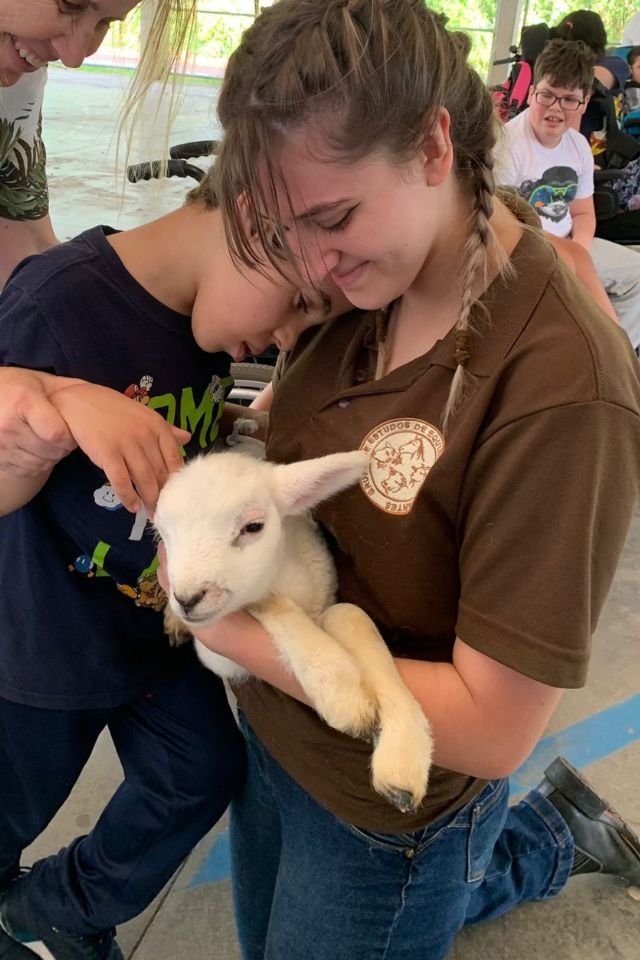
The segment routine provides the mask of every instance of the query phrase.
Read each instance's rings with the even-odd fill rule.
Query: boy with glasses
[[[588,142],[579,132],[580,121],[589,101],[593,80],[594,55],[584,43],[556,39],[547,45],[536,61],[533,84],[528,97],[529,108],[505,125],[503,141],[497,148],[496,173],[498,183],[515,187],[539,214],[543,229],[558,238],[570,238],[590,253],[601,281],[621,322],[636,348],[640,345],[640,260],[636,252],[601,239],[594,239],[596,221],[593,197],[593,158]]]

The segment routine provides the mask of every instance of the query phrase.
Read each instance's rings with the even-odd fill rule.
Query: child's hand
[[[36,477],[49,472],[53,466],[74,449],[76,444],[64,421],[50,400],[44,376],[38,373],[18,368],[5,367],[0,372],[0,388],[2,399],[0,414],[0,470],[13,477]],[[57,378],[47,378],[54,382]]]
[[[182,461],[179,447],[190,439],[189,433],[167,423],[160,414],[112,389],[92,384],[83,384],[71,386],[52,395],[51,400],[66,423],[77,444],[96,466],[103,470],[122,503],[129,511],[136,512],[143,503],[149,515],[153,515],[159,492],[170,473],[180,468]]]

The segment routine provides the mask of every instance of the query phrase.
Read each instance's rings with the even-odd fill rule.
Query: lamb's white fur
[[[319,531],[307,512],[313,505],[358,481],[367,465],[367,454],[355,451],[287,465],[276,465],[232,451],[196,458],[169,479],[160,495],[154,523],[166,546],[171,612],[192,631],[245,607],[270,633],[286,667],[295,675],[319,714],[333,727],[356,737],[374,733],[372,780],[375,789],[402,810],[414,810],[425,796],[432,753],[432,740],[428,721],[398,674],[392,657],[372,621],[361,609],[349,604],[333,604],[336,585],[333,563]],[[248,676],[244,668],[195,641],[200,661],[219,675],[237,680]],[[244,529],[251,523],[263,524],[259,533]]]

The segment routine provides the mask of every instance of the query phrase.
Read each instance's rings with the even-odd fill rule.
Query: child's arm
[[[572,239],[579,244],[589,252],[595,233],[596,221],[593,196],[573,200],[569,205],[569,209],[573,220],[572,235]]]
[[[262,408],[253,406],[257,401],[253,401],[250,407],[232,403],[225,403],[219,426],[219,436],[224,439],[232,433],[234,424],[237,419],[250,419],[254,421],[258,424],[258,429],[251,436],[263,442],[266,440],[266,436],[268,424],[268,412],[262,412]]]
[[[8,474],[0,471],[0,518],[20,508],[30,501],[42,488],[46,482],[53,468],[36,476],[22,477]]]
[[[104,471],[122,503],[128,510],[137,511],[144,504],[149,514],[153,514],[159,492],[170,473],[180,468],[182,464],[180,446],[190,440],[190,434],[166,422],[162,416],[146,406],[110,388],[88,383],[80,383],[58,391],[52,397],[53,404],[66,423],[76,443],[95,465]]]
[[[264,412],[268,414],[270,412],[273,400],[273,390],[274,392],[273,381],[268,384],[265,387],[250,404],[250,410],[255,411]]]

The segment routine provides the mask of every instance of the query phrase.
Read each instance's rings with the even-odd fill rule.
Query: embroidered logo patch
[[[444,449],[444,438],[438,429],[426,421],[410,418],[396,420],[390,420],[376,426],[364,439],[360,448],[369,455],[369,468],[361,483],[363,491],[376,507],[387,513],[402,515],[408,514],[426,477]]]

